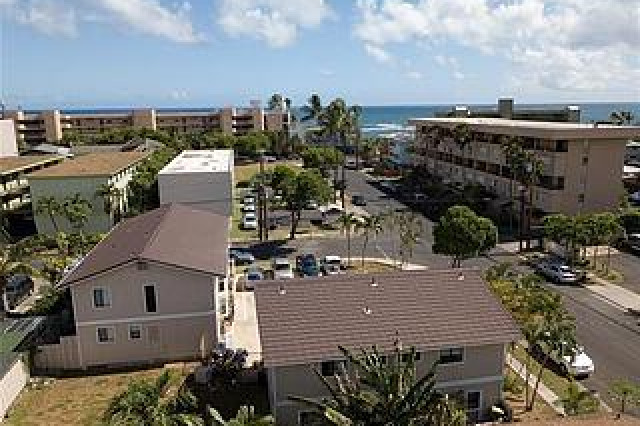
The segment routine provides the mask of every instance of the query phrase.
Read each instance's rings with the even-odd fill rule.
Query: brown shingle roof
[[[49,178],[64,177],[87,176],[110,176],[132,165],[146,157],[149,153],[139,152],[104,152],[102,153],[95,153],[79,156],[73,159],[67,160],[60,164],[42,170],[29,175],[30,178]]]
[[[301,364],[342,357],[337,345],[355,349],[376,345],[383,351],[391,350],[396,334],[405,346],[414,346],[419,350],[431,350],[458,345],[469,346],[512,342],[520,337],[519,331],[514,321],[489,291],[478,270],[462,269],[459,270],[407,271],[384,274],[346,275],[278,281],[260,282],[255,291],[257,314],[262,352],[265,367]],[[371,285],[373,279],[377,284],[376,288]],[[281,286],[287,291],[281,295]],[[457,279],[462,273],[465,279]]]
[[[156,262],[219,275],[225,275],[228,262],[228,238],[229,218],[225,216],[179,204],[167,204],[149,212],[124,221],[117,226],[92,250],[74,270],[61,281],[60,286],[66,286],[110,269],[136,260]]]
[[[57,155],[29,155],[27,156],[3,157],[0,158],[0,174],[4,174],[20,170],[27,167],[52,160],[64,158],[64,157]]]

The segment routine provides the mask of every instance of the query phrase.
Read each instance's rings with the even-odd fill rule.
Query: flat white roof
[[[224,173],[229,172],[233,162],[233,150],[229,149],[221,149],[217,150],[190,150],[184,151],[177,157],[162,169],[158,174],[195,173]]]

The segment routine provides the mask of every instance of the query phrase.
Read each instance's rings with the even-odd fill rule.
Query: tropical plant
[[[209,408],[209,416],[212,420],[212,424],[223,426],[270,426],[275,425],[275,421],[273,417],[269,415],[267,416],[263,416],[256,414],[253,406],[241,406],[238,411],[235,417],[227,421],[225,421],[219,413],[214,408]]]
[[[361,135],[361,130],[360,121],[362,113],[362,108],[358,105],[353,105],[348,108],[349,120],[349,132],[352,134],[354,143],[355,151],[355,166],[358,171],[360,168],[360,157]]]
[[[328,170],[335,170],[344,163],[344,154],[338,150],[332,147],[326,147],[310,146],[305,148],[301,155],[303,162],[303,168],[314,168],[319,170],[323,177],[328,177]]]
[[[200,416],[196,414],[198,409],[197,400],[186,388],[182,388],[172,397],[167,396],[170,385],[170,372],[165,370],[162,374],[153,381],[147,380],[134,381],[129,384],[126,390],[112,399],[103,415],[103,421],[109,425],[127,425],[150,426],[164,425],[168,426],[189,425],[200,425],[204,423]]]
[[[43,214],[48,216],[52,226],[53,231],[57,234],[59,232],[59,228],[58,224],[56,220],[56,216],[63,214],[63,208],[62,204],[56,198],[52,196],[40,197],[36,202],[36,214]]]
[[[345,234],[347,243],[347,266],[351,268],[351,235],[355,227],[358,223],[360,219],[356,217],[354,213],[348,212],[344,212],[340,214],[337,220],[338,225],[339,224],[341,231]]]
[[[78,193],[73,194],[75,195],[64,197],[62,204],[62,213],[74,229],[79,230],[83,228],[91,216],[92,210],[92,206],[90,202],[84,198]]]
[[[429,425],[456,426],[466,424],[466,415],[454,406],[447,396],[436,389],[435,370],[438,363],[433,364],[427,373],[420,378],[416,378],[416,352],[414,348],[404,351],[397,340],[389,357],[384,355],[374,346],[371,350],[362,349],[357,355],[342,347],[339,347],[349,367],[343,364],[332,380],[325,377],[316,368],[314,371],[328,391],[331,396],[321,402],[298,396],[290,396],[289,398],[311,408],[328,423],[336,425],[397,426]]]
[[[35,271],[26,260],[31,254],[30,247],[26,244],[20,242],[13,244],[8,244],[0,245],[0,320],[5,314],[6,310],[4,293],[9,280],[12,276],[17,274],[34,275]]]
[[[413,251],[415,247],[419,242],[424,232],[423,222],[418,215],[413,212],[403,212],[398,215],[398,223],[401,261],[404,266],[413,256]]]
[[[367,215],[357,222],[355,226],[355,231],[361,233],[363,236],[363,240],[361,261],[361,265],[364,269],[365,261],[365,256],[366,250],[370,237],[373,236],[377,239],[377,237],[383,230],[383,218],[379,215]]]
[[[640,384],[632,382],[627,379],[613,381],[609,388],[609,394],[620,403],[620,413],[624,414],[627,408],[631,406],[640,406]]]
[[[227,386],[234,385],[237,377],[245,366],[248,355],[247,351],[243,349],[224,349],[213,351],[206,363],[210,375],[209,382],[215,385],[220,385]]]
[[[58,289],[52,285],[45,286],[41,286],[39,290],[39,297],[35,301],[29,310],[29,314],[33,315],[44,316],[51,314],[55,307],[60,301],[64,294],[62,290]]]
[[[477,215],[469,208],[465,206],[453,206],[448,209],[433,229],[434,242],[433,253],[447,255],[452,258],[452,267],[460,267],[462,260],[477,256],[495,247],[497,243],[497,229],[491,220]]]
[[[272,110],[282,109],[284,106],[284,100],[282,95],[278,93],[275,93],[269,98],[268,103],[268,108]]]
[[[309,99],[307,105],[303,106],[303,111],[305,114],[301,119],[301,121],[318,120],[319,117],[323,110],[323,108],[320,96],[317,94],[312,94]]]
[[[610,115],[610,120],[616,125],[622,126],[623,125],[631,125],[634,119],[632,112],[628,111],[613,111]]]
[[[570,382],[564,395],[556,401],[556,404],[564,409],[566,415],[571,416],[586,414],[596,412],[599,406],[598,400],[594,397],[590,391],[581,389],[575,382]]]
[[[104,212],[108,215],[115,214],[117,220],[121,215],[121,203],[124,195],[124,191],[122,189],[118,188],[111,184],[101,184],[97,189],[94,196],[101,198],[103,202]]]

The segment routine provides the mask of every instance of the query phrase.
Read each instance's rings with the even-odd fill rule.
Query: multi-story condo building
[[[93,135],[113,129],[128,127],[162,130],[172,133],[183,133],[203,131],[218,131],[228,134],[240,135],[255,131],[289,131],[290,122],[290,112],[284,109],[268,110],[255,106],[245,108],[235,108],[231,107],[207,110],[168,110],[144,108],[123,111],[69,112],[50,110],[37,112],[7,111],[5,117],[13,120],[18,143],[28,146],[47,142],[52,143],[61,140],[65,132],[72,131],[87,135]]]
[[[640,127],[629,127],[593,124],[528,121],[497,118],[416,118],[408,122],[416,128],[412,163],[451,183],[469,183],[478,184],[508,201],[513,194],[512,173],[506,161],[502,144],[506,137],[512,137],[526,150],[534,153],[543,166],[542,175],[533,189],[533,210],[545,213],[558,213],[573,214],[611,210],[617,206],[623,193],[622,177],[626,140],[640,136]],[[468,125],[470,132],[470,141],[462,146],[455,141],[455,128],[462,124]]]
[[[149,152],[107,152],[83,155],[63,162],[57,165],[28,175],[30,194],[34,209],[34,218],[38,232],[42,234],[51,234],[58,230],[68,232],[73,231],[73,224],[61,213],[51,215],[47,212],[39,211],[37,207],[40,200],[47,197],[55,197],[60,203],[67,197],[78,195],[92,205],[92,211],[83,227],[84,232],[108,232],[121,218],[128,208],[127,187],[139,163],[147,156]],[[108,187],[111,191],[109,195],[104,192]]]
[[[374,344],[382,355],[392,354],[396,340],[408,351],[413,346],[417,352],[416,374],[419,379],[429,371],[435,360],[440,362],[436,371],[436,387],[445,393],[461,400],[470,420],[474,422],[487,419],[491,406],[501,400],[506,346],[521,337],[514,321],[490,292],[479,271],[470,269],[450,270],[406,271],[383,274],[350,276],[340,275],[281,281],[262,281],[255,289],[257,317],[263,362],[267,373],[270,406],[278,425],[287,426],[312,424],[308,406],[292,401],[289,396],[305,397],[318,401],[332,396],[311,368],[314,368],[330,382],[341,370],[338,365],[346,361],[338,346],[343,346],[357,355],[361,349],[370,349]]]
[[[13,156],[0,158],[0,197],[3,211],[8,211],[17,209],[26,205],[30,202],[30,191],[28,179],[30,174],[53,166],[62,162],[65,158],[64,156],[52,155],[41,155],[39,156]]]
[[[436,112],[435,116],[439,118],[450,118],[454,117],[465,118],[498,118],[531,121],[564,122],[580,122],[580,106],[571,105],[561,108],[543,107],[515,108],[513,99],[509,98],[500,98],[497,107],[481,107],[455,106],[446,111]]]

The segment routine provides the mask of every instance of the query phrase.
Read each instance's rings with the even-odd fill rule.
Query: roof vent
[[[278,288],[278,293],[281,295],[285,295],[286,293],[286,287],[285,289],[284,285],[280,285]]]
[[[365,306],[363,310],[363,311],[366,315],[370,315],[372,312],[372,310],[367,306]]]
[[[457,280],[462,281],[466,278],[465,277],[463,273],[459,273],[457,277]]]
[[[378,283],[375,278],[376,277],[372,277],[371,280],[371,287],[378,287]]]

